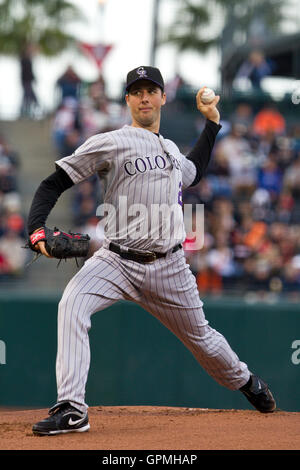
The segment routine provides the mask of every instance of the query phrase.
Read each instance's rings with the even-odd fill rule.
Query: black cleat
[[[274,399],[272,394],[267,385],[262,379],[255,375],[251,375],[251,380],[239,390],[245,395],[248,400],[256,409],[262,413],[268,413],[273,412],[276,408],[276,403]]]
[[[88,413],[81,412],[75,408],[67,402],[63,402],[52,407],[49,411],[49,417],[35,424],[32,429],[33,433],[40,436],[47,435],[54,435],[62,433],[81,432],[88,431],[90,427],[88,419]]]

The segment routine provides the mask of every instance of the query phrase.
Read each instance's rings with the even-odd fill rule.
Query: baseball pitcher
[[[57,388],[57,402],[49,411],[49,417],[33,425],[33,432],[41,436],[70,432],[83,432],[89,430],[88,407],[85,401],[85,392],[90,362],[89,331],[91,324],[91,316],[120,300],[134,301],[154,316],[182,341],[202,367],[221,385],[233,391],[241,391],[255,408],[264,414],[276,409],[275,401],[266,383],[251,372],[232,349],[223,335],[211,327],[206,319],[194,276],[186,262],[182,245],[185,235],[181,195],[183,190],[198,183],[206,170],[220,125],[220,116],[217,106],[221,96],[214,96],[212,103],[203,103],[201,99],[205,86],[196,95],[196,106],[206,119],[206,125],[194,147],[186,157],[181,153],[175,143],[159,134],[161,110],[166,102],[163,77],[158,69],[150,66],[141,66],[127,73],[126,102],[131,114],[131,125],[126,125],[120,129],[92,136],[71,155],[56,161],[56,171],[41,183],[34,196],[28,219],[29,245],[35,252],[46,256],[63,257],[81,256],[86,247],[87,237],[77,234],[63,234],[58,230],[50,231],[45,225],[47,217],[61,194],[69,188],[96,173],[102,182],[105,196],[104,204],[107,211],[105,239],[102,247],[87,260],[66,287],[58,307],[58,345],[56,366]],[[52,247],[53,240],[61,240],[59,254]],[[83,242],[83,252],[77,243]]]

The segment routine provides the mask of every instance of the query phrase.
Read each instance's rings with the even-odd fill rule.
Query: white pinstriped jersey
[[[139,249],[166,252],[185,238],[183,216],[181,204],[181,191],[192,183],[196,176],[196,166],[183,155],[174,143],[145,129],[125,125],[122,129],[94,136],[89,139],[71,155],[55,162],[66,171],[75,184],[97,172],[104,185],[106,204],[111,204],[120,218],[127,212],[120,203],[120,198],[125,198],[128,212],[137,204],[149,209],[156,204],[176,207],[172,217],[167,214],[170,225],[170,237],[153,237],[148,225],[145,236],[134,237],[137,227],[147,219],[156,218],[154,213],[147,217],[129,219],[130,227],[126,235],[123,231],[124,227],[119,225],[114,232],[110,227],[104,245],[89,258],[68,284],[59,305],[58,320],[58,349],[56,363],[57,391],[57,403],[68,402],[84,413],[89,408],[85,401],[85,390],[90,362],[89,330],[91,326],[91,316],[122,300],[136,302],[155,317],[181,340],[202,367],[220,384],[232,390],[237,390],[248,382],[250,375],[247,364],[241,362],[224,337],[209,325],[204,314],[195,277],[186,262],[183,249],[171,252],[151,263],[142,263],[122,258],[117,254],[107,249],[108,242],[112,239],[119,244]],[[113,217],[108,220],[108,226],[113,225]],[[180,236],[175,232],[178,227],[182,230]],[[159,222],[159,229],[164,225]]]
[[[164,252],[168,250],[178,243],[183,242],[185,238],[181,198],[183,189],[191,185],[196,175],[196,168],[193,162],[187,159],[179,150],[174,142],[145,129],[126,125],[120,129],[92,136],[71,155],[56,161],[57,165],[64,169],[75,184],[80,182],[92,175],[97,173],[104,187],[104,208],[113,207],[116,212],[110,213],[106,221],[106,238],[115,242],[131,248]],[[143,211],[147,208],[147,214]],[[126,223],[124,219],[126,214]]]

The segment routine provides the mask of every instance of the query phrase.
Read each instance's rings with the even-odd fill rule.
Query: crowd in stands
[[[248,103],[242,103],[236,107],[234,114],[225,122],[215,145],[212,158],[204,177],[196,187],[185,190],[183,202],[204,204],[205,210],[204,246],[202,250],[195,252],[189,250],[189,245],[193,239],[193,234],[188,235],[185,244],[187,258],[196,277],[200,293],[217,295],[226,292],[238,292],[249,296],[254,295],[262,299],[271,294],[274,298],[283,293],[299,301],[300,281],[300,126],[296,124],[288,125],[283,115],[277,110],[275,105],[270,102],[255,114]]]
[[[289,127],[275,105],[271,101],[255,114],[248,103],[240,103],[231,116],[224,120],[205,176],[197,186],[184,191],[183,203],[204,204],[205,209],[204,240],[203,248],[194,252],[190,247],[194,234],[188,234],[184,246],[187,259],[196,277],[200,294],[218,295],[226,292],[248,294],[252,292],[262,297],[270,293],[276,294],[287,293],[298,298],[300,287],[300,188],[300,126]],[[85,94],[77,88],[83,85],[69,68],[58,84],[61,90],[61,102],[54,119],[53,136],[59,157],[71,154],[85,139],[96,133],[118,128],[128,122],[128,113],[120,108],[115,113],[106,96],[105,83],[102,77],[85,88]],[[101,246],[103,234],[100,230],[96,213],[97,206],[102,202],[101,185],[95,176],[75,186],[72,209],[74,225],[82,231],[92,234],[92,251]]]
[[[0,280],[4,280],[13,278],[17,278],[23,274],[25,265],[27,258],[27,252],[22,247],[25,243],[25,229],[24,218],[22,213],[21,196],[19,190],[18,177],[20,162],[19,156],[9,144],[4,135],[0,135]]]
[[[204,241],[202,250],[192,250],[194,234],[188,232],[184,245],[186,257],[196,278],[200,295],[219,295],[225,292],[251,296],[254,292],[261,299],[271,294],[275,296],[285,294],[299,301],[300,291],[300,125],[287,123],[285,118],[271,101],[255,113],[248,102],[243,102],[237,105],[232,115],[221,121],[222,129],[218,135],[211,160],[204,176],[198,185],[183,191],[183,204],[204,204]],[[58,159],[70,154],[91,135],[119,128],[130,121],[127,108],[110,102],[106,95],[105,83],[101,75],[92,83],[84,84],[72,68],[68,67],[65,73],[58,79],[59,105],[53,117],[52,136]],[[18,158],[1,138],[0,147],[0,184],[1,206],[0,247],[1,272],[11,271],[18,272],[24,261],[24,250],[8,250],[9,245],[21,246],[20,240],[24,235],[24,224],[19,208],[11,208],[18,194],[17,180]],[[99,219],[96,215],[97,207],[103,200],[102,188],[97,176],[92,177],[73,187],[72,213],[74,226],[81,232],[89,233],[92,239],[91,254],[102,245],[103,233],[99,227]],[[196,126],[201,132],[201,124]],[[183,154],[189,150],[188,145]]]

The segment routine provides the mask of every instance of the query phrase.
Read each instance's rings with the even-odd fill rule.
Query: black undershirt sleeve
[[[45,225],[46,220],[50,212],[63,192],[73,186],[74,184],[70,177],[68,175],[62,168],[58,167],[56,171],[42,181],[35,194],[33,199],[29,213],[27,225],[28,234],[30,235],[35,230]]]
[[[193,182],[190,186],[195,186],[201,179],[204,174],[210,160],[211,155],[215,141],[217,135],[222,126],[221,125],[207,119],[205,127],[195,145],[191,151],[187,156],[189,160],[193,161],[196,167],[196,176]]]

